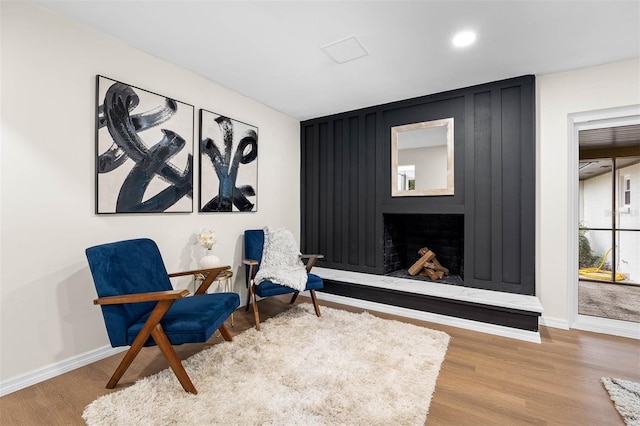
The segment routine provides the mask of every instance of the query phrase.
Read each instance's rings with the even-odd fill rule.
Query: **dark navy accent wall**
[[[378,274],[384,274],[384,214],[464,214],[464,286],[535,295],[535,76],[524,76],[515,78],[308,120],[301,123],[301,246],[304,253],[324,253],[325,258],[321,265],[325,267]],[[455,194],[451,196],[425,197],[391,197],[391,127],[410,123],[454,117],[454,172]]]

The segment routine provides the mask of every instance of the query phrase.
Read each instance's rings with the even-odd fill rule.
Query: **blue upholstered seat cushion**
[[[292,288],[271,282],[272,281],[263,281],[255,286],[256,294],[260,297],[267,297],[282,294],[291,293],[297,291]],[[323,288],[323,280],[318,276],[309,272],[305,290],[315,290]]]
[[[237,293],[212,293],[201,295],[191,296],[176,300],[163,318],[160,323],[171,344],[176,345],[185,343],[206,342],[211,336],[237,308],[241,304]],[[127,334],[128,345],[131,345],[150,314],[149,312],[129,327]],[[149,339],[145,346],[154,345],[153,339]]]

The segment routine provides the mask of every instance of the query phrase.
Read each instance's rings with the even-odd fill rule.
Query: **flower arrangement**
[[[207,250],[211,250],[213,246],[213,245],[217,243],[216,235],[214,231],[208,230],[203,230],[198,236],[198,240],[202,246],[203,247]]]

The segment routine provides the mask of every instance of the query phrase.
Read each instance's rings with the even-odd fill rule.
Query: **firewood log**
[[[436,272],[430,269],[423,269],[427,274],[431,280],[435,280],[440,278],[439,277]]]
[[[433,262],[436,266],[436,268],[434,269],[444,272],[445,276],[449,274],[449,270],[441,265],[435,257],[432,260],[432,264]]]
[[[424,263],[428,262],[435,257],[435,254],[431,251],[429,250],[409,268],[408,273],[413,276],[414,276],[420,272],[420,271],[423,267]]]
[[[423,265],[426,269],[427,268],[431,269],[435,271],[440,271],[447,275],[449,274],[449,270],[441,265],[437,260],[436,258],[435,258],[430,261],[432,262],[428,262]]]

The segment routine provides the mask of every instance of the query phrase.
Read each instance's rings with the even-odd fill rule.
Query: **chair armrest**
[[[308,259],[306,263],[306,270],[308,274],[317,261],[319,259],[323,259],[325,255],[319,254],[301,254],[299,259]]]
[[[96,299],[92,302],[96,305],[105,305],[129,303],[134,303],[155,301],[168,300],[182,298],[189,294],[189,290],[170,290],[168,291],[154,292],[131,294],[104,297]]]
[[[192,270],[188,271],[173,273],[169,274],[170,278],[174,277],[190,275],[201,275],[205,277],[202,282],[198,288],[193,295],[200,295],[205,294],[208,289],[216,278],[224,271],[231,270],[230,266],[220,266],[213,268]]]
[[[302,259],[312,258],[323,259],[325,255],[321,254],[301,254],[299,257]]]
[[[230,266],[221,266],[219,267],[212,268],[206,269],[201,269],[186,271],[172,273],[168,274],[170,278],[189,275],[203,274],[207,273],[214,272],[219,269],[218,273],[218,275],[220,271],[225,270],[231,269]]]
[[[253,280],[257,271],[257,266],[259,263],[258,261],[251,259],[243,259],[242,262],[245,265],[249,266],[249,272],[246,278],[246,287],[248,288],[250,287],[250,283],[253,283]]]

